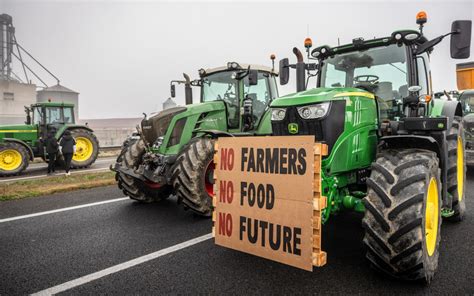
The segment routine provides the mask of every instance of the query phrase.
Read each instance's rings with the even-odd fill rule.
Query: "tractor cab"
[[[41,136],[45,137],[48,132],[55,132],[61,129],[62,126],[67,125],[71,125],[75,124],[74,111],[74,105],[66,103],[53,103],[50,102],[46,103],[39,103],[31,105],[29,108],[26,108],[27,116],[27,124],[38,125]]]
[[[216,102],[222,102],[224,106],[226,115],[226,131],[231,133],[240,132],[248,132],[255,131],[259,126],[265,111],[268,110],[270,102],[274,99],[278,97],[278,92],[275,77],[278,75],[273,68],[257,65],[241,64],[234,62],[230,62],[225,66],[199,70],[200,79],[191,81],[188,75],[184,74],[185,81],[175,80],[171,81],[171,97],[175,97],[175,84],[185,84],[185,96],[186,106],[193,103],[191,86],[200,87],[200,103],[204,104]],[[275,59],[274,55],[271,56],[272,61]]]
[[[277,88],[275,79],[276,73],[270,68],[263,66],[238,64],[237,62],[228,63],[227,67],[223,67],[205,70],[200,70],[201,102],[221,101],[225,104],[227,116],[227,126],[230,131],[240,131],[244,132],[254,130],[258,127],[263,115],[268,108],[271,101],[278,96]]]

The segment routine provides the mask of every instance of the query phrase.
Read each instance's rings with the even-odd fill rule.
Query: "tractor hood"
[[[36,133],[37,131],[37,127],[34,125],[0,125],[0,137],[5,134],[16,133],[32,133],[32,132]]]
[[[164,110],[149,118],[142,120],[141,125],[144,136],[148,143],[153,143],[160,137],[164,137],[169,129],[174,127],[177,121],[183,118],[190,119],[190,120],[194,118],[194,121],[197,121],[200,115],[204,113],[211,113],[214,111],[221,111],[226,109],[223,101],[210,101],[212,102],[199,103],[187,105],[185,107],[181,106],[176,107]],[[193,129],[196,123],[194,122]]]
[[[298,105],[305,105],[309,104],[329,101],[334,100],[342,100],[348,96],[362,96],[372,98],[375,96],[371,93],[357,88],[313,88],[315,89],[308,90],[301,92],[290,94],[276,99],[271,103],[271,107],[284,107]]]

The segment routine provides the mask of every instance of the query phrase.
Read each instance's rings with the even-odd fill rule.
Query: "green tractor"
[[[87,167],[94,163],[98,155],[99,143],[93,132],[89,127],[75,124],[74,112],[73,111],[74,105],[65,103],[46,102],[44,103],[37,103],[25,108],[27,114],[27,118],[24,125],[12,125],[0,126],[0,176],[8,176],[17,175],[24,171],[35,157],[40,157],[47,162],[48,158],[43,145],[42,141],[50,132],[54,132],[58,141],[66,130],[70,130],[76,142],[76,150],[71,163],[72,168],[82,168]]]
[[[132,199],[144,202],[164,200],[174,193],[186,209],[190,209],[203,216],[210,216],[212,212],[213,181],[213,170],[214,138],[221,136],[238,136],[261,134],[271,134],[269,105],[278,95],[274,69],[264,66],[239,64],[231,61],[227,66],[204,70],[199,70],[199,79],[191,81],[187,74],[184,81],[171,81],[171,94],[174,98],[176,84],[184,84],[185,90],[186,106],[180,106],[164,110],[149,118],[145,117],[138,128],[138,132],[127,139],[122,146],[122,151],[115,164],[110,168],[115,171],[119,188]],[[198,87],[200,91],[200,103],[192,104],[192,87]]]
[[[470,89],[469,90],[465,90],[459,94],[458,100],[462,105],[464,113],[463,124],[464,124],[465,134],[466,164],[469,166],[474,166],[474,90]]]
[[[314,135],[317,142],[325,142],[328,146],[328,155],[323,159],[321,168],[323,195],[327,196],[327,207],[323,213],[323,223],[327,223],[330,216],[345,209],[364,212],[362,223],[365,233],[363,241],[367,250],[366,257],[374,268],[394,277],[407,280],[423,280],[430,282],[438,266],[441,220],[461,221],[465,214],[465,176],[466,172],[464,146],[463,112],[460,102],[434,99],[432,88],[429,56],[433,49],[445,37],[451,34],[451,58],[468,58],[470,53],[471,21],[453,21],[451,33],[429,40],[422,34],[423,25],[426,21],[426,13],[416,18],[421,30],[403,30],[393,32],[390,36],[369,40],[353,39],[352,43],[335,47],[323,46],[310,50],[311,44],[307,45],[308,58],[317,61],[311,64],[303,62],[303,56],[297,48],[293,49],[298,59],[296,64],[290,65],[287,58],[280,61],[280,83],[288,83],[289,68],[296,68],[297,93],[278,98],[271,103],[271,118],[273,135]],[[306,90],[306,74],[315,76],[317,70],[317,88]]]

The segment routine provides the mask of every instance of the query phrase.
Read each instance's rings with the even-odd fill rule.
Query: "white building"
[[[0,124],[4,125],[7,124],[22,124],[26,121],[26,116],[24,107],[36,103],[36,85],[20,83],[13,80],[0,80]]]

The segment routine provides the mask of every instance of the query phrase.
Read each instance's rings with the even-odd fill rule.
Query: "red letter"
[[[230,237],[232,234],[232,218],[231,214],[221,213],[219,213],[219,225],[218,234],[220,235],[224,235]]]
[[[231,147],[231,149],[229,149],[227,158],[227,162],[229,170],[232,170],[233,169],[234,161],[234,151]]]
[[[221,149],[221,156],[220,160],[221,164],[220,167],[221,170],[227,170],[227,149]]]
[[[226,197],[227,191],[226,181],[224,181],[220,180],[219,197],[219,202],[224,202],[226,201]]]
[[[227,203],[231,204],[233,200],[233,196],[234,190],[232,181],[228,181],[227,183],[226,190]]]

